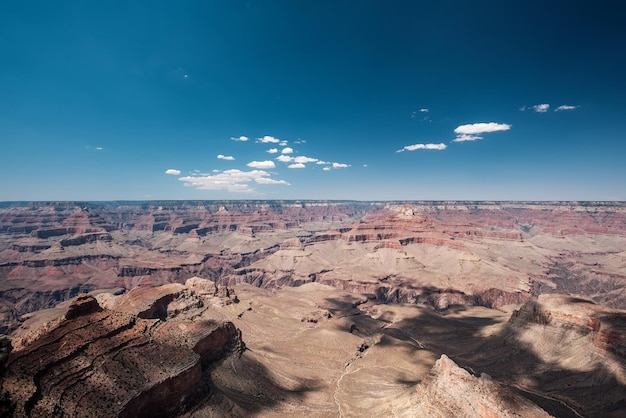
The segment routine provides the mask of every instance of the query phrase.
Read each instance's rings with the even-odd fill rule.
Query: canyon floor
[[[4,203],[0,209],[0,312],[2,332],[2,393],[0,412],[21,416],[175,416],[202,417],[241,416],[551,416],[625,416],[626,404],[626,204],[609,202],[406,202],[245,201],[239,202],[202,202]]]

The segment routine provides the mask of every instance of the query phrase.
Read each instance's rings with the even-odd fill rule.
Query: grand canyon
[[[183,417],[269,416],[354,417],[418,416],[423,417],[621,417],[626,415],[626,202],[522,202],[426,201],[252,201],[40,202],[0,202],[0,334],[0,415],[38,417],[58,416]]]

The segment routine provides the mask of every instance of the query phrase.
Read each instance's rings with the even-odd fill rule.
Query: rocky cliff
[[[120,297],[104,294],[100,295],[101,302],[91,295],[80,296],[70,305],[65,315],[18,339],[14,350],[8,358],[2,390],[8,397],[13,406],[15,416],[103,416],[135,417],[173,416],[189,410],[200,400],[208,397],[213,389],[207,373],[227,356],[239,356],[244,348],[240,333],[231,322],[214,320],[202,315],[211,303],[229,303],[231,299],[200,296],[187,287],[177,284],[153,288],[138,288]],[[193,316],[187,315],[193,309]]]

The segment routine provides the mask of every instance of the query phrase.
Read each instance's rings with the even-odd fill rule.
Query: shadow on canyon
[[[487,374],[540,406],[552,415],[562,417],[594,417],[623,416],[626,412],[626,388],[617,368],[624,363],[626,356],[626,344],[622,337],[626,331],[626,317],[620,314],[604,316],[601,320],[617,331],[606,336],[612,344],[611,348],[586,367],[576,365],[576,357],[560,358],[556,361],[544,360],[550,356],[550,351],[562,349],[559,344],[581,343],[576,341],[556,341],[554,345],[542,340],[528,341],[528,336],[524,335],[524,324],[517,324],[511,319],[499,328],[491,327],[500,322],[493,318],[470,315],[471,307],[451,306],[445,311],[437,311],[429,306],[409,305],[409,309],[415,309],[415,314],[406,315],[397,321],[391,311],[382,313],[374,320],[367,313],[367,306],[347,299],[326,299],[331,305],[330,312],[334,315],[343,315],[350,318],[357,326],[349,331],[366,339],[378,333],[383,336],[375,343],[381,346],[394,344],[392,339],[403,341],[417,350],[424,349],[431,351],[438,357],[445,354],[473,375]],[[573,297],[567,302],[576,304],[589,303],[583,299]],[[398,381],[399,384],[417,384],[417,381]],[[593,345],[595,340],[590,338],[584,343]]]

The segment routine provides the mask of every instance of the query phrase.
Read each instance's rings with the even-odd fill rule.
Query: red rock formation
[[[22,340],[19,347],[9,357],[2,390],[14,404],[16,416],[116,416],[125,417],[170,416],[186,412],[200,399],[209,395],[212,391],[203,378],[205,371],[228,355],[240,353],[244,348],[239,332],[232,323],[198,319],[193,321],[175,313],[168,318],[163,311],[173,313],[167,305],[181,298],[194,298],[194,293],[184,294],[184,285],[174,285],[153,289],[135,289],[103,310],[92,296],[79,297],[71,306],[66,315],[48,328]]]

